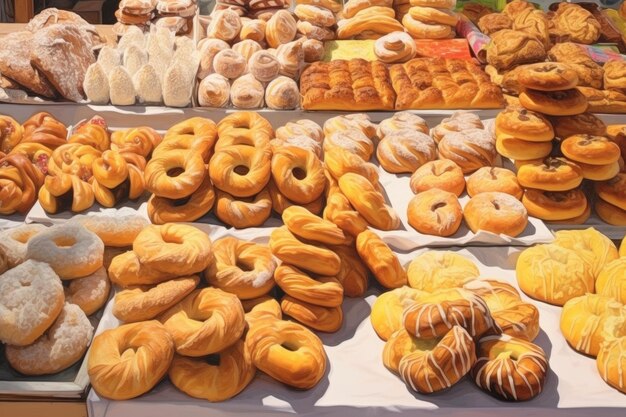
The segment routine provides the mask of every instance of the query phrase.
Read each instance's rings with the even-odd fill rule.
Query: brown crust
[[[578,74],[566,64],[550,62],[527,65],[518,73],[518,81],[523,87],[537,90],[548,91],[556,91],[574,88],[578,83]]]
[[[492,13],[481,17],[478,21],[477,24],[480,30],[486,35],[490,35],[504,29],[512,29],[513,25],[513,21],[507,15],[500,13]]]
[[[487,48],[487,62],[500,70],[511,68],[518,65],[543,61],[546,57],[546,51],[544,45],[535,37],[529,34],[519,31],[505,29],[494,34],[491,38],[491,42]]]
[[[553,126],[557,137],[564,138],[577,134],[586,134],[600,136],[606,135],[607,131],[607,127],[604,122],[592,113],[583,113],[578,115],[570,116],[553,117],[551,120]]]
[[[517,138],[535,141],[550,141],[554,136],[554,131],[550,122],[541,114],[523,108],[513,107],[509,107],[497,115],[496,120],[496,134],[502,133],[513,136]],[[538,140],[540,138],[545,140]]]
[[[621,114],[626,113],[626,95],[618,91],[612,90],[600,90],[589,87],[576,87],[587,98],[589,106],[588,107],[588,111],[594,113],[617,113]]]
[[[583,113],[587,110],[587,101],[584,95],[580,93],[577,89],[572,89],[559,91],[547,92],[529,89],[525,89],[519,96],[521,105],[528,109],[550,115],[571,115]]]

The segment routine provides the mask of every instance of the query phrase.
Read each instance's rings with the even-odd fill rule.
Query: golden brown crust
[[[505,14],[499,13],[493,13],[482,16],[478,21],[477,24],[480,30],[486,35],[490,35],[504,29],[512,29],[513,23],[510,17]]]
[[[557,30],[563,33],[573,42],[585,44],[592,44],[597,41],[600,36],[600,31],[601,27],[599,22],[595,19],[591,13],[576,4],[568,3],[561,3],[553,19],[555,27]]]
[[[518,81],[523,87],[543,91],[556,91],[570,89],[576,87],[578,83],[578,74],[566,64],[550,62],[527,65],[523,67],[518,76]]]
[[[487,62],[500,70],[507,69],[523,64],[543,61],[546,57],[546,52],[545,47],[540,40],[530,34],[520,31],[505,29],[494,34],[491,38],[491,42],[487,48]]]
[[[520,139],[537,142],[551,141],[554,137],[554,131],[550,122],[541,114],[523,108],[513,107],[509,107],[497,115],[495,124],[496,128],[496,135],[504,134],[513,136]]]
[[[613,90],[600,90],[589,87],[576,87],[587,99],[588,103],[588,111],[594,113],[614,113],[621,114],[626,113],[626,94]]]
[[[525,164],[518,169],[518,180],[522,186],[529,188],[533,188],[550,191],[566,191],[578,187],[582,181],[583,177],[581,167],[565,158],[548,158],[542,161]]]
[[[587,100],[583,94],[578,89],[571,89],[567,90],[546,92],[537,90],[526,89],[519,96],[521,105],[527,109],[553,116],[561,116],[581,114],[587,110],[588,105]]]

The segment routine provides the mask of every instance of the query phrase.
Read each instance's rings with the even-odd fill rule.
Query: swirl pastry
[[[214,71],[213,64],[215,56],[221,51],[231,48],[226,42],[220,39],[211,39],[205,38],[198,45],[198,49],[200,52],[200,62],[197,75],[198,79],[203,79]]]
[[[473,172],[483,166],[493,166],[497,154],[494,141],[490,133],[484,130],[476,129],[470,129],[463,132],[454,132],[446,135],[439,144],[439,157],[451,160],[461,167],[465,174]]]
[[[27,213],[37,200],[37,192],[44,182],[44,173],[32,164],[28,157],[20,153],[13,153],[0,159],[0,184],[2,184],[2,191],[0,194],[0,214],[8,215],[17,212],[23,214]]]
[[[217,53],[214,58],[213,65],[215,72],[229,79],[235,79],[241,76],[246,71],[247,61],[240,53],[230,49],[226,49]]]
[[[241,28],[241,21],[239,16],[236,12],[226,9],[228,10],[221,10],[213,13],[211,21],[207,29],[207,38],[215,38],[230,42],[234,40],[239,35]]]
[[[260,43],[265,41],[266,22],[262,20],[258,19],[249,19],[247,20],[242,20],[242,25],[241,30],[239,36],[242,40],[248,39],[253,40]]]
[[[232,46],[232,50],[242,55],[247,63],[250,59],[250,58],[254,53],[263,49],[261,45],[257,42],[252,40],[242,40]]]
[[[415,42],[409,34],[402,32],[393,32],[380,38],[375,42],[374,51],[377,58],[381,61],[388,63],[405,62],[415,57],[417,50]]]
[[[267,51],[256,51],[250,58],[248,62],[248,70],[256,79],[262,82],[269,82],[278,76],[281,66],[277,58]]]
[[[263,85],[257,80],[256,80],[252,74],[247,74],[234,81],[231,87],[230,94],[231,101],[234,106],[238,108],[247,109],[259,108],[263,107],[265,91]]]
[[[304,52],[302,44],[299,40],[282,45],[280,45],[276,51],[276,55],[281,67],[280,74],[295,79],[297,79],[302,68],[304,60]]]
[[[198,101],[201,107],[225,107],[228,103],[230,92],[230,85],[227,78],[219,74],[214,73],[208,76],[200,82],[198,90]]]
[[[297,83],[292,79],[284,76],[280,76],[269,83],[266,89],[265,96],[265,101],[268,107],[272,109],[294,109],[298,107],[300,99],[299,89]]]
[[[267,42],[272,48],[276,48],[280,45],[285,44],[292,41],[295,37],[297,29],[295,20],[289,11],[285,10],[279,10],[271,17],[267,23],[266,30],[266,38]]]
[[[42,145],[52,150],[66,143],[67,131],[65,125],[60,122],[47,112],[40,112],[32,116],[22,125],[23,129],[23,137],[20,144],[29,143],[34,143]]]
[[[601,34],[601,25],[591,13],[580,6],[576,4],[572,4],[560,3],[553,20],[555,28],[568,36],[571,42],[586,44],[593,44],[598,40]]]

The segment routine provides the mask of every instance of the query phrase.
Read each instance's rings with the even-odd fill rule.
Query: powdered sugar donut
[[[82,357],[90,343],[93,335],[93,327],[84,312],[76,305],[65,303],[62,310],[57,319],[46,333],[32,344],[25,347],[7,346],[5,351],[7,360],[15,370],[27,375],[41,375],[57,373],[67,368],[77,361]]]
[[[137,235],[146,227],[150,224],[144,217],[134,214],[116,215],[83,215],[75,216],[71,221],[78,223],[97,235],[103,242],[105,246],[118,247],[122,247],[131,246]]]
[[[54,226],[30,239],[27,245],[26,258],[48,263],[62,279],[73,279],[87,276],[97,271],[103,264],[104,244],[97,235],[77,223],[66,223],[68,224]]]
[[[110,290],[110,283],[106,269],[102,267],[93,274],[86,277],[70,281],[69,286],[64,288],[66,302],[78,305],[84,311],[86,315],[91,315],[101,308],[107,300]]]
[[[53,323],[63,307],[64,300],[62,283],[50,266],[44,263],[29,260],[3,274],[0,280],[0,328],[0,341],[15,346],[24,346],[32,343],[46,331]]]
[[[12,268],[22,263],[26,260],[26,250],[27,242],[34,236],[48,228],[40,224],[29,224],[10,229],[0,232],[0,246],[4,251],[7,257],[9,267]]]

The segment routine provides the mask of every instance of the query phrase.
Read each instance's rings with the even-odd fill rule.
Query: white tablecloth
[[[92,390],[86,400],[90,417],[167,417],[178,415],[187,417],[206,416],[226,417],[244,415],[265,416],[284,416],[290,414],[337,417],[360,416],[413,416],[423,413],[451,416],[544,416],[564,415],[588,416],[594,412],[602,416],[623,416],[626,405],[626,397],[603,382],[596,370],[595,360],[576,353],[566,343],[559,329],[560,308],[533,301],[540,310],[541,332],[536,341],[549,355],[550,368],[543,393],[531,401],[520,403],[502,402],[484,393],[467,377],[448,391],[428,396],[411,393],[399,379],[384,368],[381,357],[384,343],[377,337],[369,321],[370,308],[380,290],[373,287],[364,299],[347,299],[344,303],[344,324],[337,334],[321,335],[329,360],[328,371],[318,386],[308,391],[297,391],[284,386],[259,372],[253,382],[237,397],[221,403],[212,403],[191,398],[180,392],[166,380],[146,395],[129,401],[109,401],[100,397]],[[473,247],[457,251],[473,259],[480,267],[481,276],[506,281],[516,286],[514,266],[520,249],[501,247],[483,248]],[[424,249],[399,256],[405,265]]]

